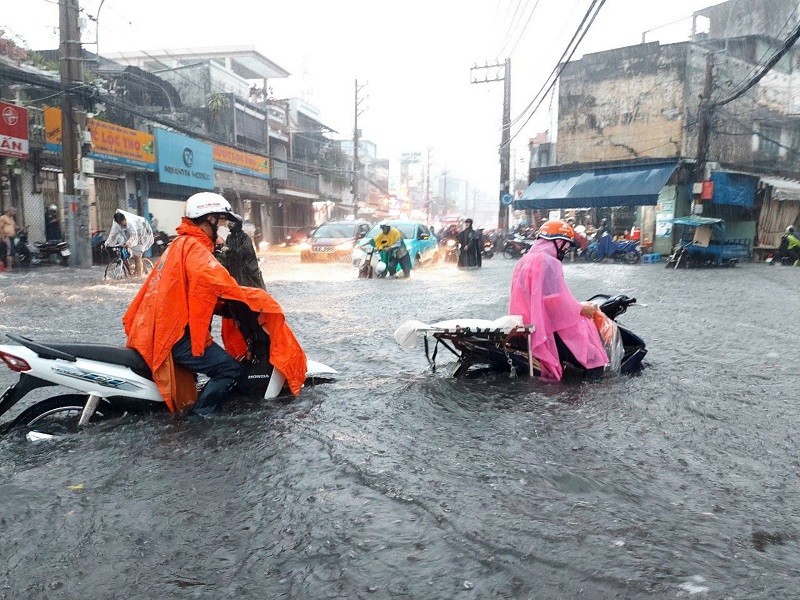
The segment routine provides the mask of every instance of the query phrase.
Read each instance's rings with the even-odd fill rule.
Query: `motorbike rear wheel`
[[[7,430],[17,429],[38,432],[56,436],[77,433],[79,420],[88,397],[80,394],[68,394],[49,398],[36,403],[26,409],[12,421]],[[111,407],[108,401],[101,400],[90,422],[94,423],[122,416],[123,413]]]
[[[589,250],[586,256],[589,261],[596,262],[601,262],[604,257],[595,249],[591,249],[593,250]]]

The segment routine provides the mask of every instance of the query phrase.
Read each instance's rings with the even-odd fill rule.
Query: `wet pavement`
[[[505,314],[513,261],[495,256],[481,271],[459,272],[451,264],[414,272],[410,281],[358,280],[348,265],[300,265],[296,256],[267,257],[264,277],[310,357],[340,370],[338,381],[305,390],[295,401],[238,404],[209,422],[175,421],[165,414],[130,420],[110,427],[99,425],[62,441],[32,444],[13,434],[0,440],[0,598],[431,598],[790,598],[799,596],[800,462],[797,451],[800,375],[795,354],[800,316],[800,270],[754,264],[719,270],[674,271],[655,265],[568,264],[567,282],[579,298],[602,292],[634,295],[641,303],[619,319],[648,341],[650,368],[640,377],[590,385],[556,386],[502,376],[468,383],[429,373],[423,351],[401,351],[391,334],[406,319],[429,321],[461,316],[495,318]],[[136,283],[106,284],[97,268],[84,271],[41,269],[0,278],[0,333],[19,333],[47,340],[123,343],[120,317],[136,290]],[[15,380],[2,366],[0,386]]]

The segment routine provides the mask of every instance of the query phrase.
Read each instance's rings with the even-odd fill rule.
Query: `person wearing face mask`
[[[185,204],[184,217],[177,229],[178,236],[168,247],[125,313],[123,322],[127,336],[127,346],[136,350],[148,365],[167,405],[175,413],[188,409],[201,415],[217,411],[232,394],[241,374],[240,362],[248,353],[247,340],[235,321],[235,309],[245,307],[256,314],[257,322],[270,337],[269,361],[284,376],[292,393],[297,395],[305,380],[306,360],[304,352],[287,324],[281,307],[265,290],[240,286],[213,255],[214,247],[221,226],[227,222],[236,223],[241,221],[223,196],[211,192],[201,192],[190,197]],[[213,341],[210,330],[214,314],[223,316],[222,329],[224,348]],[[194,373],[204,373],[210,379],[197,398]]]
[[[563,374],[563,362],[582,365],[587,372],[587,379],[600,378],[608,361],[608,356],[594,320],[598,308],[594,303],[577,301],[568,288],[564,278],[562,262],[566,254],[575,245],[575,233],[572,227],[563,220],[547,221],[538,232],[536,241],[528,252],[517,263],[512,278],[509,314],[522,316],[524,323],[535,325],[530,341],[531,354],[541,364],[541,378],[550,381],[561,381]]]

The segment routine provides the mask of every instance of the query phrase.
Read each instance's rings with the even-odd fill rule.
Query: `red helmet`
[[[563,240],[568,242],[573,245],[575,244],[575,234],[574,230],[569,224],[562,220],[552,220],[544,223],[541,227],[536,237],[551,240]]]

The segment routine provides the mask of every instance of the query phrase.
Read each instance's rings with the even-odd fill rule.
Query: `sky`
[[[494,205],[499,189],[499,153],[503,89],[502,83],[470,84],[470,67],[499,62],[511,55],[512,121],[516,121],[552,71],[592,0],[337,0],[300,0],[255,3],[249,0],[227,0],[220,5],[184,0],[101,0],[89,0],[79,0],[86,22],[82,37],[87,50],[94,51],[97,38],[100,53],[169,48],[251,45],[292,74],[288,80],[271,82],[277,97],[304,96],[320,110],[323,122],[339,132],[341,138],[352,137],[355,80],[364,85],[359,124],[363,137],[377,143],[379,157],[397,159],[401,153],[433,151],[432,176],[445,169],[454,177],[469,180],[473,189],[481,189]],[[674,42],[688,39],[692,13],[719,0],[607,0],[572,60],[585,53],[641,43],[644,30],[648,41]],[[30,49],[58,48],[58,0],[25,0],[4,5],[1,26],[14,41]],[[549,96],[525,126],[512,126],[512,171],[521,177],[527,167],[529,137],[551,128],[555,118]]]

